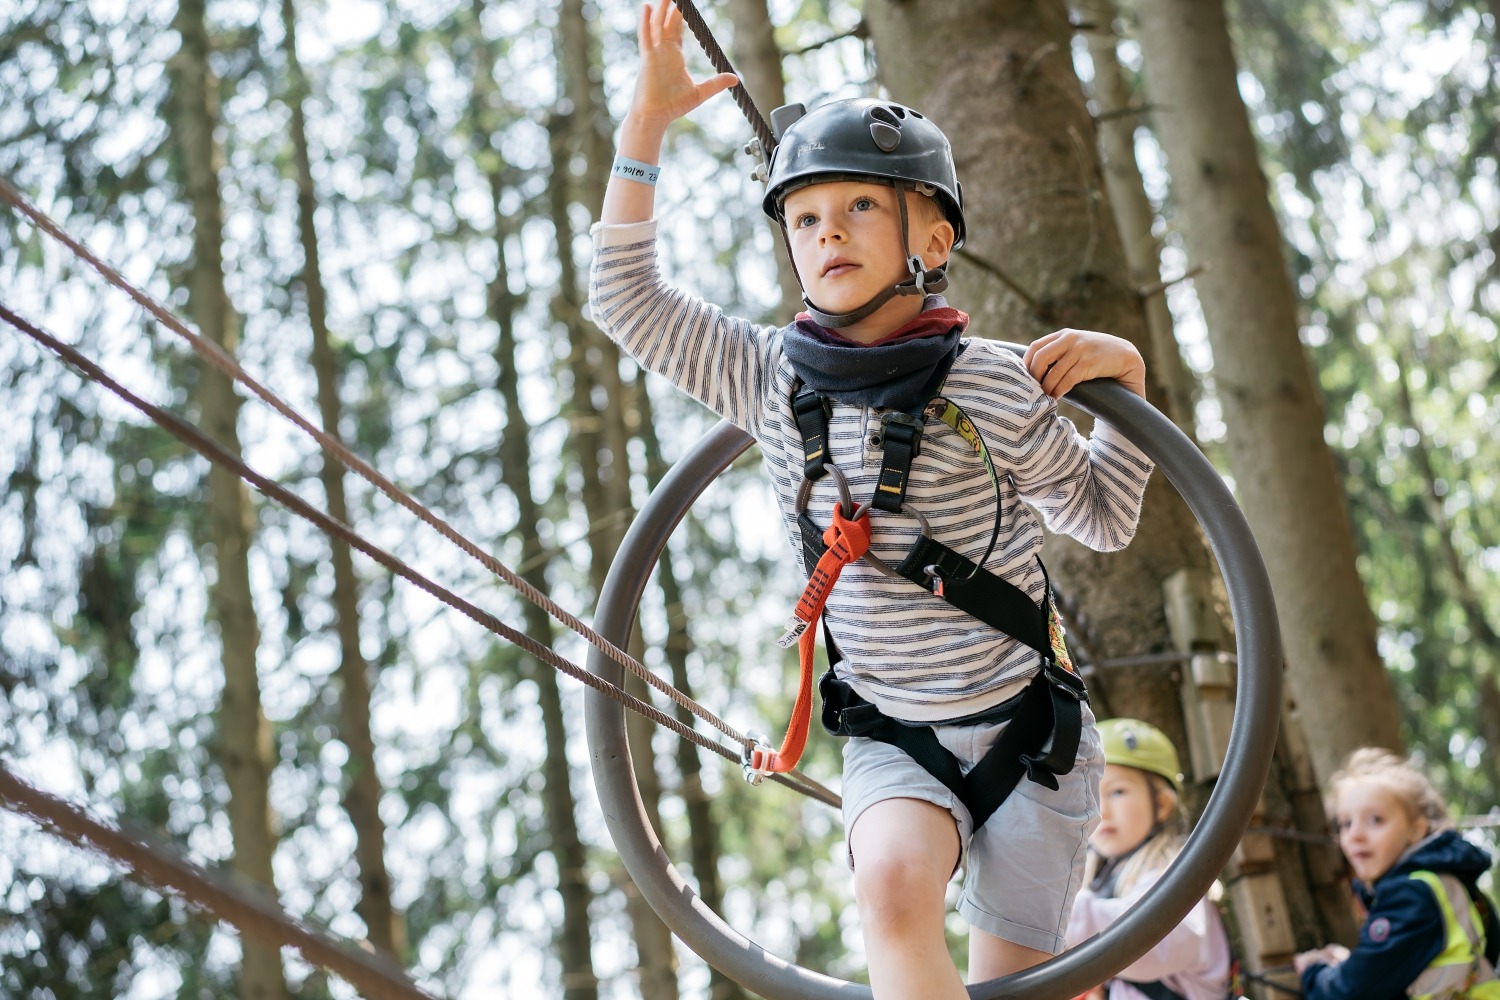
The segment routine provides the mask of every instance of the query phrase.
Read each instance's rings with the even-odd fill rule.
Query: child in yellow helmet
[[[1076,899],[1066,935],[1071,947],[1101,932],[1123,914],[1161,876],[1182,848],[1179,759],[1174,745],[1159,729],[1137,719],[1115,718],[1098,723],[1107,767],[1101,781],[1101,822],[1090,838],[1092,877]],[[1229,995],[1231,960],[1227,936],[1215,906],[1205,898],[1147,954],[1088,996],[1119,1000],[1221,1000]]]

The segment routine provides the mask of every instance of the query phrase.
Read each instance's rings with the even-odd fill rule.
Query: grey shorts
[[[971,926],[1021,946],[1056,954],[1063,950],[1067,920],[1082,879],[1087,842],[1099,819],[1099,784],[1105,763],[1093,716],[1085,704],[1079,752],[1074,770],[1060,777],[1057,792],[1024,778],[975,836],[967,807],[946,787],[899,748],[866,738],[850,738],[843,749],[843,812],[846,834],[866,808],[885,799],[911,798],[930,802],[950,811],[957,825],[962,850],[963,886],[957,910]],[[988,750],[1007,723],[935,727],[941,743],[968,768]]]

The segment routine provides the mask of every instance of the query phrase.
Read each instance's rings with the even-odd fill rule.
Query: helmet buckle
[[[913,255],[908,258],[907,265],[912,276],[913,290],[907,294],[921,295],[925,297],[927,293],[925,288],[926,270],[925,265],[920,256]]]

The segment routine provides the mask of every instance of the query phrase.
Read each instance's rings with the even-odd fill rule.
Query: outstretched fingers
[[[736,84],[738,80],[734,74],[720,73],[701,82],[694,82],[686,67],[683,54],[684,24],[682,13],[672,0],[647,1],[642,6],[638,32],[641,63],[632,107],[644,118],[664,125],[694,110],[710,98]]]

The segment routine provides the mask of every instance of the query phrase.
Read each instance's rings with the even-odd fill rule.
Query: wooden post
[[[1169,577],[1163,587],[1167,621],[1177,650],[1188,656],[1181,674],[1181,699],[1188,740],[1187,779],[1196,783],[1208,783],[1219,775],[1227,750],[1232,720],[1235,685],[1234,659],[1223,649],[1223,630],[1211,599],[1212,591],[1207,573],[1186,568]],[[1296,947],[1290,912],[1276,869],[1275,845],[1266,833],[1249,833],[1244,837],[1224,874],[1230,897],[1230,914],[1239,936],[1239,958],[1247,971],[1257,974],[1290,966]],[[1252,996],[1271,998],[1275,993],[1256,985],[1246,990]],[[1298,985],[1294,973],[1272,976],[1292,988]],[[1252,821],[1252,827],[1263,826],[1264,798]]]

